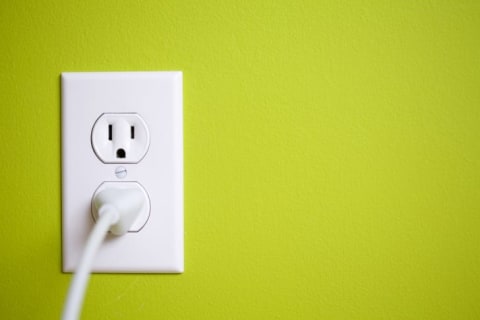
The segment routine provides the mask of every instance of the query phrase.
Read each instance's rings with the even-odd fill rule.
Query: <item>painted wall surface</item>
[[[71,275],[61,273],[60,71],[184,70],[185,108],[185,242],[186,272],[182,275],[93,275],[82,317],[88,319],[480,319],[480,83],[480,1],[227,1],[223,0],[193,1],[59,1],[5,0],[0,2],[0,251],[0,319],[54,319],[59,316]]]

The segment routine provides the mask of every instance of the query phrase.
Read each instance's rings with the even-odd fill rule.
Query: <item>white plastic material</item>
[[[102,185],[102,189],[96,191],[93,198],[92,205],[92,212],[95,220],[97,221],[101,217],[102,210],[105,205],[113,206],[118,213],[120,217],[116,223],[110,228],[111,233],[115,235],[123,235],[130,230],[135,221],[139,218],[140,214],[147,213],[147,219],[141,216],[140,223],[144,225],[148,219],[149,207],[149,200],[143,188],[138,183],[132,182],[122,183],[124,182],[111,182],[106,184]]]
[[[109,195],[109,193],[114,193],[115,190],[119,190],[120,193],[127,192],[133,189],[136,190],[136,193],[140,193],[143,199],[141,208],[139,208],[136,219],[132,221],[128,224],[128,229],[124,232],[138,232],[144,227],[147,222],[149,218],[150,212],[150,200],[147,192],[139,183],[135,182],[103,182],[98,188],[95,192],[92,198],[92,215],[95,222],[98,218],[98,210],[101,204],[99,201],[102,200],[105,195]],[[101,196],[103,197],[98,196],[106,191],[110,192]],[[113,198],[114,194],[111,195]],[[113,232],[115,234],[119,234],[117,233]],[[111,198],[105,199],[107,200]]]
[[[62,313],[62,320],[75,320],[79,318],[80,313],[91,272],[91,266],[99,248],[107,233],[112,224],[118,221],[119,216],[115,209],[108,210],[110,206],[106,206],[105,209],[107,209],[94,227],[90,234],[83,250],[80,263],[72,280],[67,296],[63,312]]]
[[[149,135],[149,131],[144,121],[140,115],[133,113],[105,113],[98,118],[93,127],[91,139],[93,149],[100,160],[105,163],[138,163],[145,155],[148,149],[150,140]]]
[[[100,248],[92,263],[92,272],[179,273],[184,271],[183,248],[183,156],[182,101],[182,72],[101,72],[97,73],[62,73],[62,231],[63,271],[68,272],[74,271],[78,265],[83,247],[95,223],[92,216],[91,203],[95,192],[100,191],[103,183],[138,183],[146,192],[150,201],[150,215],[138,232],[129,232],[120,237],[109,237]],[[111,114],[138,115],[143,121],[149,137],[149,146],[144,156],[137,162],[100,160],[92,145],[93,130],[102,116]],[[102,139],[108,138],[108,128],[103,127]],[[131,121],[121,117],[113,121],[126,121],[127,128]],[[119,141],[126,140],[124,129]],[[135,127],[135,140],[140,132]],[[111,153],[100,158],[117,156]],[[138,227],[138,218],[132,228]]]

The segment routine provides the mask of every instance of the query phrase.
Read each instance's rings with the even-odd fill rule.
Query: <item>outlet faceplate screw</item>
[[[127,169],[125,167],[121,166],[120,166],[115,169],[115,174],[117,178],[122,179],[126,177],[127,175]]]

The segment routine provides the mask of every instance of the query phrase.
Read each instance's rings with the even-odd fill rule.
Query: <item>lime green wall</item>
[[[83,314],[85,319],[467,319],[480,318],[480,19],[479,1],[176,1],[61,1],[5,0],[0,2],[0,215],[0,318],[5,319],[54,319],[59,315],[70,276],[60,273],[61,222],[59,73],[63,71],[154,70],[183,70],[185,92],[185,206],[186,272],[182,275],[95,275],[92,279]]]

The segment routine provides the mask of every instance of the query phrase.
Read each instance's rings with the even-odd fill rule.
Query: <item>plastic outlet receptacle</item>
[[[150,208],[138,217],[134,224],[125,235],[108,237],[99,249],[92,264],[92,272],[123,273],[183,273],[183,157],[182,72],[76,72],[62,74],[62,248],[63,272],[73,272],[76,268],[89,234],[95,222],[92,213],[92,198],[97,191],[109,184],[116,186],[140,186],[148,196]]]
[[[148,151],[150,140],[148,127],[140,115],[135,113],[103,113],[96,121],[92,129],[91,140],[92,146],[98,158],[105,163],[137,163],[141,161]]]

